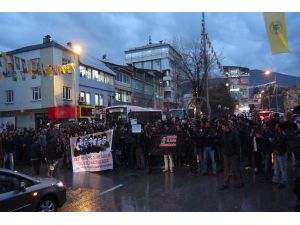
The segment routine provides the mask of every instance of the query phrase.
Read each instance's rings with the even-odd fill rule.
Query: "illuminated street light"
[[[75,45],[73,49],[75,53],[80,54],[82,50],[80,46],[78,45],[76,45],[76,47]]]
[[[271,74],[271,71],[267,70],[263,73],[268,76],[269,75]]]
[[[264,90],[262,90],[261,93],[264,93]]]
[[[229,85],[229,83],[226,83],[226,87],[230,86]]]

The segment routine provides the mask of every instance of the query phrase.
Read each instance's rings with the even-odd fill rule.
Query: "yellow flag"
[[[288,40],[286,23],[285,14],[284,12],[266,12],[268,13],[264,13],[265,24],[268,36],[272,51],[272,54],[276,54],[290,52],[288,45]]]
[[[27,68],[28,74],[32,76],[31,63],[28,59],[26,62],[27,62]]]
[[[7,59],[6,52],[2,52],[2,56],[3,64],[5,72],[6,74],[8,69],[8,64]]]

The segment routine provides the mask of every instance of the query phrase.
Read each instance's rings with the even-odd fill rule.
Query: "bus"
[[[120,121],[126,122],[130,122],[130,119],[137,119],[137,122],[145,124],[146,123],[151,123],[156,122],[160,120],[162,120],[162,111],[157,109],[145,108],[137,106],[129,105],[119,105],[117,106],[107,107],[106,110],[106,123],[109,127],[110,126]]]
[[[185,119],[185,117],[193,118],[194,116],[194,109],[190,108],[188,109],[170,109],[169,111],[172,117],[173,118],[177,118],[177,116],[180,120]]]

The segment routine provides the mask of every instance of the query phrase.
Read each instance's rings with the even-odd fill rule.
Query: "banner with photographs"
[[[101,171],[106,170],[113,169],[113,160],[111,150],[113,134],[113,130],[109,130],[104,132],[95,133],[88,135],[70,138],[70,142],[72,157],[73,168],[73,172],[96,171]]]

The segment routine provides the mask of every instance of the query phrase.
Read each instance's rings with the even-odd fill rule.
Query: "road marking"
[[[123,184],[119,184],[121,185],[118,185],[105,191],[100,193],[100,195],[103,195],[114,190],[119,188],[123,186]]]

